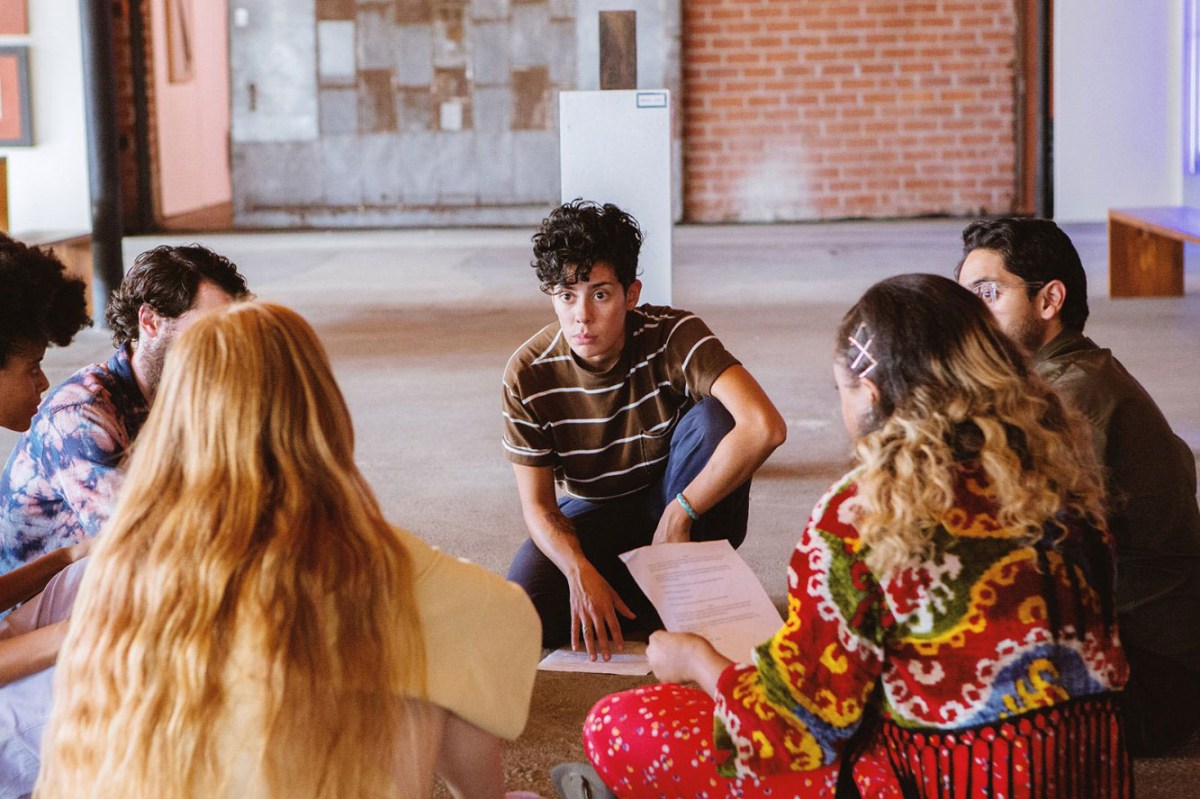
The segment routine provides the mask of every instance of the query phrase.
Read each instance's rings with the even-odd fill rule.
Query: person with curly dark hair
[[[69,276],[62,262],[50,250],[25,244],[0,232],[0,426],[22,433],[30,427],[42,394],[50,386],[40,364],[49,345],[67,346],[80,330],[91,323],[87,313],[84,281]],[[32,673],[52,663],[66,630],[65,623],[12,638],[0,632],[0,685]],[[7,574],[0,576],[0,612],[44,589],[53,576],[86,554],[86,544],[54,550]]]
[[[750,477],[787,436],[784,420],[753,377],[694,314],[669,307],[639,306],[638,256],[643,236],[637,221],[615,205],[576,200],[554,209],[533,237],[533,269],[558,318],[523,344],[507,362],[503,382],[504,450],[514,468],[523,515],[530,536],[516,554],[507,576],[527,591],[543,623],[543,647],[582,643],[593,660],[623,646],[624,628],[654,629],[662,624],[618,555],[650,543],[727,539],[737,547],[746,535]]]
[[[0,426],[19,432],[27,431],[43,392],[50,386],[40,365],[49,344],[67,346],[78,331],[92,322],[87,314],[84,282],[68,275],[62,262],[50,251],[27,245],[0,233]]]
[[[137,435],[150,409],[170,344],[204,312],[247,294],[245,280],[231,261],[199,245],[163,246],[140,254],[111,299],[106,315],[117,350],[107,362],[86,366],[49,393],[10,457],[0,481],[0,574],[6,573],[48,552],[79,543],[97,534],[113,509],[121,475],[120,467],[124,454]]]

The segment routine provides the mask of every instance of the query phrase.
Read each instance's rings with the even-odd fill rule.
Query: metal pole
[[[113,53],[112,0],[80,0],[89,179],[92,214],[93,300],[94,316],[101,325],[109,297],[123,277],[123,259],[121,245],[123,230],[120,194],[118,131],[116,114],[117,94]]]
[[[1053,158],[1053,145],[1052,16],[1053,0],[1038,0],[1036,27],[1036,40],[1037,120],[1038,142],[1035,171],[1035,208],[1037,216],[1048,219],[1053,217],[1054,211]]]

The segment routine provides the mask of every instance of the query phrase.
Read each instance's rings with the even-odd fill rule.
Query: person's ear
[[[626,310],[632,310],[637,306],[642,286],[640,279],[635,279],[626,290],[626,300],[625,304]]]
[[[1054,319],[1060,314],[1065,302],[1067,289],[1062,281],[1056,279],[1048,282],[1041,290],[1038,295],[1037,310],[1041,318],[1047,321]]]
[[[155,338],[160,334],[164,326],[166,319],[147,304],[143,304],[139,307],[138,314],[139,340],[147,340]]]
[[[859,379],[867,388],[872,405],[877,407],[879,403],[880,393],[878,386],[874,381],[867,377],[863,377]]]

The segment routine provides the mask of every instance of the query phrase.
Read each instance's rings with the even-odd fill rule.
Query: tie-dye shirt
[[[124,453],[140,431],[149,410],[133,375],[128,346],[118,349],[108,362],[84,367],[48,394],[43,400],[29,430],[21,436],[0,479],[0,573],[6,573],[49,551],[79,542],[98,533],[112,511],[121,478],[120,466]]]
[[[1100,699],[1124,686],[1128,670],[1115,630],[1111,539],[1104,532],[1072,519],[1046,525],[1043,539],[1028,545],[998,522],[995,498],[978,466],[967,462],[960,467],[956,507],[946,514],[934,534],[929,554],[879,580],[865,563],[866,550],[855,525],[859,503],[852,472],[819,501],[791,559],[788,575],[788,618],[780,631],[755,651],[755,664],[732,664],[719,678],[716,700],[717,745],[736,754],[724,766],[729,777],[818,769],[834,762],[862,721],[867,704],[880,701],[883,726],[904,733],[965,731],[1031,714],[1067,712],[1067,706],[1085,697]],[[879,683],[882,700],[872,696]]]

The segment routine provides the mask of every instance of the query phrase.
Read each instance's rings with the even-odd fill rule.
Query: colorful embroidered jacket
[[[941,739],[940,731],[967,731],[1021,717],[1030,720],[1052,707],[1053,717],[1037,724],[1053,727],[1073,701],[1083,697],[1101,698],[1125,685],[1127,668],[1113,624],[1113,580],[1111,543],[1106,534],[1082,523],[1048,524],[1042,542],[1025,546],[1001,529],[981,471],[964,464],[959,483],[959,501],[934,534],[931,556],[878,581],[864,562],[865,551],[854,523],[857,500],[853,472],[833,487],[817,504],[792,558],[788,573],[789,613],[782,630],[755,651],[755,665],[735,664],[724,671],[718,683],[715,726],[718,744],[736,754],[722,766],[729,777],[814,769],[834,762],[860,724],[878,682],[881,686],[881,727],[920,739],[918,749]],[[1116,731],[1115,713],[1106,704],[1101,712]],[[878,745],[877,755],[887,758],[886,745]],[[980,759],[973,748],[964,763]],[[930,795],[914,788],[905,795]]]
[[[118,468],[127,448],[138,435],[149,410],[133,376],[128,347],[122,347],[105,363],[84,367],[46,395],[28,431],[21,436],[9,459],[0,482],[0,573],[5,573],[42,554],[96,535],[113,510],[121,473]]]

